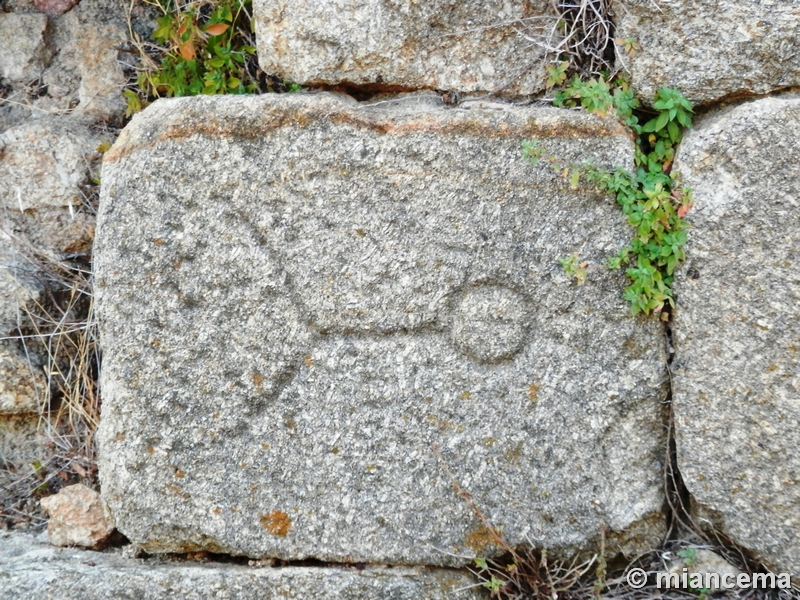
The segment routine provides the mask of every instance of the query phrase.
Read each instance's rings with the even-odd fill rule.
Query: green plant
[[[695,548],[688,547],[677,551],[677,555],[682,561],[686,567],[690,567],[694,565],[697,561],[697,553]]]
[[[698,561],[697,550],[692,547],[688,547],[678,550],[676,553],[685,567],[690,568],[696,565]],[[697,593],[699,600],[706,600],[711,592],[710,588],[701,587],[691,584],[691,577],[689,586],[690,590]]]
[[[138,73],[135,85],[122,92],[128,102],[126,116],[133,115],[155,98],[207,94],[239,94],[266,91],[258,78],[265,78],[256,65],[252,11],[252,0],[197,0],[190,2],[179,0],[144,0],[161,13],[151,37],[157,45],[155,50],[145,51],[146,45],[132,32],[142,60],[142,67]],[[292,92],[299,86],[290,86]]]
[[[485,558],[478,557],[473,559],[476,566],[482,572],[487,572],[486,578],[489,578],[482,582],[482,586],[490,590],[492,595],[498,595],[502,587],[507,584],[507,580],[500,579],[490,571],[491,568]]]
[[[623,76],[610,83],[602,77],[587,82],[574,77],[566,87],[555,95],[554,102],[557,106],[573,107],[581,106],[588,111],[603,117],[612,112],[636,134],[635,164],[636,170],[632,173],[621,167],[610,170],[602,169],[590,162],[562,165],[555,156],[547,156],[539,143],[523,142],[523,155],[534,164],[544,158],[558,172],[569,179],[571,188],[576,188],[582,178],[600,189],[614,194],[635,234],[629,245],[608,261],[608,267],[615,269],[625,266],[630,285],[625,289],[624,296],[631,304],[632,313],[661,313],[667,305],[673,306],[672,285],[675,268],[685,257],[686,227],[685,216],[692,206],[692,197],[690,188],[681,188],[677,176],[671,173],[676,147],[681,141],[683,128],[691,126],[692,105],[678,90],[667,88],[658,89],[653,105],[654,115],[638,111],[639,105]],[[576,274],[576,258],[561,260],[562,266]]]
[[[625,53],[630,57],[634,56],[641,50],[641,46],[638,43],[635,38],[618,38],[614,41],[620,45]]]
[[[546,88],[550,88],[554,86],[563,84],[567,78],[567,71],[570,66],[569,61],[564,61],[554,66],[546,66],[548,77],[546,81]]]
[[[582,285],[585,283],[587,276],[586,267],[588,267],[588,262],[581,262],[576,252],[572,256],[561,259],[559,261],[566,274],[570,277],[575,279],[578,285]]]

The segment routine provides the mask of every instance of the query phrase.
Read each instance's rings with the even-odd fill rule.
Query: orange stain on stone
[[[264,378],[258,373],[253,372],[252,376],[252,380],[256,391],[260,392],[263,390],[263,386]]]
[[[494,546],[495,539],[491,531],[483,525],[479,525],[475,530],[466,537],[465,544],[470,548],[480,555],[484,554],[488,548]]]
[[[275,510],[265,515],[261,515],[260,518],[261,525],[271,534],[281,537],[286,537],[291,526],[292,522],[287,513],[277,510]]]

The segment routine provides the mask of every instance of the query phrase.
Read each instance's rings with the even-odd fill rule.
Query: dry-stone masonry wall
[[[13,335],[28,309],[47,299],[41,262],[90,254],[94,231],[94,219],[88,182],[99,173],[100,143],[113,141],[112,129],[124,106],[120,93],[125,80],[119,51],[127,40],[126,1],[100,0],[56,4],[16,0],[0,1],[0,339]],[[49,441],[46,422],[39,418],[47,386],[42,367],[45,357],[37,352],[32,341],[24,345],[4,338],[0,343],[0,499],[3,523],[24,527],[37,512],[38,499],[32,498],[21,507],[17,499],[41,485],[36,464],[43,474],[56,475],[50,464],[56,454],[64,455],[70,448]],[[49,489],[57,489],[63,479],[50,479]]]
[[[701,516],[715,520],[737,542],[758,552],[778,569],[800,573],[800,388],[800,149],[796,141],[800,131],[800,98],[792,96],[750,102],[705,119],[683,141],[676,165],[694,192],[696,201],[688,250],[690,256],[677,281],[679,303],[674,328],[677,360],[673,365],[673,391],[679,468]]]
[[[462,564],[471,556],[494,552],[488,533],[453,489],[454,477],[514,545],[526,541],[552,549],[596,548],[603,524],[616,546],[633,553],[654,545],[662,533],[662,408],[667,377],[659,324],[631,318],[619,294],[621,274],[596,268],[585,287],[575,286],[558,266],[558,258],[577,249],[595,265],[625,243],[626,225],[611,199],[572,189],[545,165],[534,168],[521,157],[519,139],[542,138],[557,152],[577,158],[591,139],[591,154],[601,165],[631,164],[632,142],[615,122],[566,111],[474,103],[447,110],[437,97],[417,96],[366,107],[340,95],[299,95],[173,100],[159,103],[135,118],[105,158],[96,251],[97,304],[102,327],[104,412],[100,433],[102,491],[123,534],[149,551],[201,549],[252,556],[422,564]]]
[[[563,158],[631,166],[632,144],[618,125],[577,113],[474,101],[448,109],[425,93],[365,105],[334,95],[160,101],[134,120],[108,156],[103,173],[103,213],[97,244],[98,290],[106,355],[100,453],[103,493],[120,529],[136,543],[154,552],[192,550],[270,557],[458,565],[498,549],[452,484],[461,483],[512,544],[525,542],[560,551],[597,550],[601,525],[608,526],[608,548],[636,552],[657,545],[664,529],[663,494],[667,385],[663,334],[658,322],[631,318],[619,296],[624,276],[599,267],[629,236],[611,201],[585,189],[572,190],[543,165],[534,168],[520,159],[519,141],[538,137]],[[797,288],[798,98],[787,94],[707,114],[683,143],[675,167],[695,190],[688,263],[678,272],[672,376],[678,463],[698,518],[712,523],[773,567],[800,576],[798,426],[798,292]],[[89,252],[95,221],[84,201],[85,183],[96,175],[97,149],[123,108],[127,2],[119,0],[4,0],[0,2],[0,336],[13,332],[22,306],[41,297],[41,274],[20,249],[56,258]],[[521,96],[543,92],[550,59],[535,42],[556,16],[551,2],[337,1],[254,0],[259,58],[264,71],[296,82],[352,91],[453,90],[465,95]],[[648,104],[660,86],[672,86],[704,106],[800,86],[800,8],[794,0],[731,2],[628,0],[614,3],[619,65],[628,66],[634,91]],[[0,598],[108,598],[124,592],[139,597],[443,598],[474,581],[459,571],[412,568],[189,566],[41,547],[33,539],[1,536]],[[37,430],[43,380],[39,358],[7,339],[0,344],[0,485],[7,491],[26,464],[47,462],[53,450]],[[590,263],[588,283],[576,287],[557,262],[575,252]]]
[[[40,13],[8,13],[2,12],[0,16],[0,53],[3,57],[0,67],[0,77],[13,81],[22,81],[28,79],[38,79],[49,54],[44,38],[44,34],[47,24],[47,16]]]

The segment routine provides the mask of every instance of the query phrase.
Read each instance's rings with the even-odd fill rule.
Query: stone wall
[[[686,260],[677,273],[672,323],[632,315],[621,295],[625,274],[602,267],[630,235],[614,200],[522,158],[519,142],[537,138],[562,159],[632,168],[631,135],[613,118],[553,108],[542,102],[550,56],[535,43],[534,24],[554,18],[549,2],[345,1],[322,3],[253,0],[262,69],[309,87],[300,94],[162,99],[131,119],[103,160],[97,233],[89,183],[97,174],[100,144],[115,139],[125,75],[119,53],[128,39],[125,7],[110,0],[43,5],[20,0],[0,14],[0,197],[3,207],[0,325],[11,338],[26,307],[43,298],[48,278],[28,256],[86,257],[94,240],[94,293],[100,325],[102,410],[97,443],[101,494],[113,523],[136,547],[150,553],[217,553],[253,561],[324,561],[329,565],[369,563],[367,571],[303,566],[271,572],[234,565],[202,569],[165,563],[130,584],[114,583],[135,560],[103,555],[103,580],[156,598],[172,576],[188,598],[200,587],[284,590],[298,597],[365,597],[440,598],[471,580],[456,569],[503,551],[487,525],[500,529],[508,545],[534,545],[559,558],[606,551],[632,557],[661,545],[669,516],[663,481],[669,457],[670,414],[674,414],[675,461],[697,522],[711,524],[770,568],[800,577],[800,263],[797,258],[800,199],[800,8],[788,0],[713,4],[632,0],[614,4],[618,65],[628,68],[633,90],[646,105],[660,86],[677,87],[698,106],[698,119],[679,147],[674,169],[695,192]],[[39,425],[46,358],[7,338],[0,348],[0,437],[5,477],[58,454]],[[31,539],[0,538],[15,585],[36,588],[55,574],[90,589],[94,576],[63,551],[26,567]],[[558,263],[575,251],[589,264],[586,284],[576,285]],[[624,50],[625,38],[639,44],[632,56]],[[374,99],[357,102],[341,89]]]
[[[57,476],[56,465],[75,464],[66,470],[71,481],[78,481],[81,472],[91,478],[91,465],[75,452],[81,441],[60,436],[69,434],[69,421],[41,418],[49,407],[49,386],[56,387],[53,371],[66,365],[50,361],[64,337],[54,336],[36,339],[28,313],[46,311],[53,323],[35,322],[42,333],[71,330],[75,311],[59,313],[52,295],[67,265],[89,264],[94,233],[97,192],[101,153],[97,149],[115,140],[125,105],[120,93],[127,80],[119,56],[128,39],[126,3],[113,0],[51,3],[9,0],[0,9],[0,275],[0,411],[0,480],[4,526],[34,527],[41,516],[37,498],[24,499],[38,488],[54,492],[67,482]],[[21,326],[29,337],[17,340]],[[75,288],[77,296],[86,290]]]

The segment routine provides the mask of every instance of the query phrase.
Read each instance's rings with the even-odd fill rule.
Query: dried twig
[[[610,73],[614,71],[614,26],[611,16],[612,0],[553,0],[552,8],[557,17],[545,22],[517,22],[518,31],[524,38],[545,51],[545,60],[554,63],[566,60],[570,62],[571,70],[585,77],[595,76],[604,71]]]

